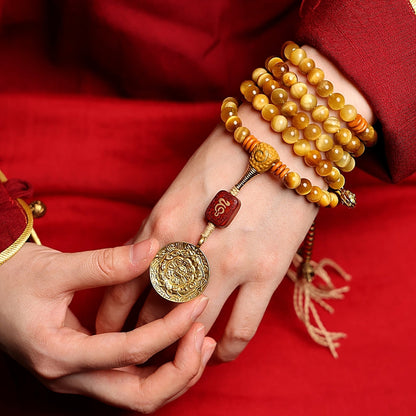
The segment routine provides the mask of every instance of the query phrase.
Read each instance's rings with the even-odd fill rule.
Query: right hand
[[[146,270],[158,247],[156,240],[147,240],[134,245],[101,250],[69,254],[28,243],[13,257],[0,267],[0,346],[11,356],[34,373],[49,389],[58,392],[87,395],[116,406],[146,413],[150,412],[182,394],[199,379],[207,362],[215,348],[215,341],[205,336],[204,325],[195,322],[207,305],[209,299],[202,295],[193,301],[179,306],[163,318],[129,332],[92,335],[81,325],[69,307],[75,291],[93,287],[114,285],[124,283],[139,276]],[[147,365],[135,367],[180,339],[175,357],[172,361],[158,367]]]

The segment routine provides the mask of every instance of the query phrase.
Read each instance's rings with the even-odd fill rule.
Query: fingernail
[[[191,315],[192,320],[196,320],[199,317],[206,307],[209,299],[206,296],[202,295],[201,296],[201,297],[194,307],[193,311],[192,312],[192,317]]]
[[[195,335],[195,347],[197,351],[197,352],[201,352],[202,347],[205,335],[205,330],[204,326],[201,326],[196,330]]]
[[[152,240],[146,240],[132,245],[130,249],[130,260],[133,265],[138,265],[144,263],[150,262],[150,255],[153,251],[154,241]]]
[[[202,365],[205,366],[213,354],[215,350],[217,344],[216,343],[214,340],[211,340],[210,344],[207,345],[202,355],[201,362],[202,360]]]

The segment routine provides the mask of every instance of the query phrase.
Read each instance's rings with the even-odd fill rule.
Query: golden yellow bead
[[[353,105],[347,104],[339,111],[340,117],[343,121],[348,122],[352,121],[356,118],[357,114],[357,110],[356,109]]]
[[[329,117],[329,110],[326,106],[322,105],[317,105],[312,111],[311,116],[313,120],[317,122],[322,123]]]
[[[265,82],[262,87],[263,91],[266,95],[270,96],[274,90],[280,87],[280,85],[276,80],[272,79],[270,80]]]
[[[283,75],[282,79],[281,79],[283,83],[286,87],[289,87],[298,82],[298,78],[296,74],[290,71]]]
[[[294,153],[298,156],[304,157],[311,149],[311,146],[309,141],[304,139],[303,139],[296,141],[293,145],[293,149]]]
[[[289,58],[291,53],[295,50],[299,48],[299,46],[295,43],[291,41],[289,41],[285,43],[282,48],[282,53],[288,60]]]
[[[279,159],[279,155],[275,149],[270,145],[263,142],[259,142],[255,147],[251,153],[249,161],[250,165],[258,172],[263,173],[270,169],[274,163],[276,163]]]
[[[220,115],[223,122],[226,122],[227,119],[233,116],[236,116],[238,111],[237,112],[237,108],[229,106],[225,106],[221,111]]]
[[[309,118],[307,114],[302,112],[298,112],[292,119],[292,125],[297,128],[301,130],[305,129],[308,126],[309,122]]]
[[[273,76],[267,72],[263,73],[265,74],[260,75],[257,81],[257,85],[261,88],[263,88],[264,84],[269,81],[274,80]]]
[[[247,137],[251,134],[250,130],[246,127],[239,126],[234,132],[234,140],[238,143],[242,143],[245,139]]]
[[[291,101],[287,101],[282,105],[280,109],[281,113],[287,117],[292,117],[298,112],[298,108],[296,103]]]
[[[344,151],[341,146],[337,145],[336,145],[326,152],[326,158],[332,162],[336,162],[340,160],[342,158]]]
[[[261,111],[261,114],[264,120],[269,121],[271,121],[273,117],[279,114],[279,111],[277,107],[273,104],[268,104],[264,106]]]
[[[271,72],[271,68],[276,64],[284,61],[281,58],[277,57],[273,57],[267,60],[265,65],[269,72],[270,70]]]
[[[332,93],[328,98],[328,104],[331,109],[336,110],[340,110],[344,107],[345,101],[345,99],[343,95],[339,93]]]
[[[228,118],[226,122],[225,121],[225,126],[228,132],[234,132],[238,127],[242,126],[242,122],[240,118],[237,116],[233,116],[229,118]]]
[[[260,92],[259,88],[257,86],[253,85],[252,86],[248,86],[245,90],[244,97],[248,102],[252,102],[252,101],[256,95],[258,95]]]
[[[246,89],[255,85],[254,81],[250,80],[246,80],[242,82],[240,86],[240,91],[242,95],[245,95]]]
[[[297,66],[305,57],[306,59],[306,53],[303,49],[299,48],[294,50],[290,53],[289,60],[292,64]]]
[[[311,111],[316,107],[317,103],[317,99],[315,95],[307,93],[302,96],[300,100],[300,105],[303,110],[307,111]]]
[[[326,80],[322,80],[316,85],[316,89],[317,93],[320,97],[326,97],[330,96],[333,92],[333,85],[330,81]]]
[[[310,202],[315,203],[319,201],[321,199],[322,195],[322,191],[319,187],[315,186],[312,186],[311,191],[306,195],[306,199]]]
[[[344,153],[342,157],[339,161],[336,162],[336,165],[340,168],[342,168],[346,166],[350,161],[352,157],[351,156],[349,153],[344,151]]]
[[[327,134],[321,134],[321,136],[316,140],[315,145],[318,150],[322,152],[326,152],[330,150],[334,145],[333,137]]]
[[[292,126],[291,127],[287,127],[282,133],[282,139],[285,143],[292,144],[298,141],[299,139],[299,130]]]
[[[341,168],[342,171],[347,173],[352,171],[355,167],[356,163],[354,157],[351,157],[350,161],[349,161],[345,167]]]
[[[275,88],[271,94],[271,102],[276,105],[279,106],[283,105],[287,100],[288,99],[288,95],[287,91],[281,88]]]
[[[286,187],[290,189],[294,189],[298,187],[301,183],[301,178],[299,174],[295,172],[291,171],[284,176],[283,182]]]
[[[256,68],[252,73],[252,79],[256,84],[258,81],[259,77],[267,72],[265,68]]]
[[[287,127],[288,125],[288,121],[286,117],[282,115],[276,115],[278,116],[274,116],[271,121],[271,128],[276,132],[280,133],[284,131]]]
[[[318,139],[320,137],[321,133],[321,129],[318,125],[314,124],[310,124],[303,130],[303,134],[306,139],[311,140],[313,141]]]
[[[289,71],[289,66],[285,63],[283,62],[275,64],[272,68],[271,66],[271,71],[276,80],[280,80],[283,76],[283,75]]]
[[[360,143],[358,150],[354,152],[354,156],[357,157],[361,156],[365,151],[365,145],[362,143]]]
[[[330,201],[330,206],[331,208],[335,208],[338,204],[339,200],[338,196],[334,193],[333,192],[329,192],[331,200]]]
[[[296,188],[296,192],[300,195],[306,195],[311,191],[312,187],[311,181],[305,178],[302,178],[301,181],[300,185]]]
[[[333,166],[332,166],[331,162],[325,160],[321,160],[317,166],[315,168],[316,173],[320,176],[323,177],[325,177],[329,175],[331,171]]]
[[[300,61],[298,66],[300,71],[305,74],[308,74],[315,66],[315,62],[310,58],[305,58]]]
[[[315,67],[308,72],[307,77],[308,82],[312,85],[316,85],[324,79],[324,72],[319,68],[317,68]]]
[[[339,169],[334,166],[333,166],[330,173],[325,177],[325,181],[326,179],[327,183],[331,183],[335,182],[340,178],[341,174],[339,170]]]
[[[306,85],[307,84],[301,83],[303,82],[299,82],[294,84],[290,87],[290,93],[294,98],[299,99],[304,95],[307,93],[308,89]]]
[[[257,110],[257,111],[261,111],[265,105],[269,104],[269,98],[264,94],[258,94],[253,98],[252,103],[253,108]]]
[[[325,207],[329,206],[331,201],[331,197],[329,192],[325,190],[322,190],[322,195],[319,201],[318,200],[318,205],[321,207]]]
[[[350,130],[346,128],[342,128],[337,132],[335,133],[334,138],[335,142],[341,146],[345,146],[346,145],[350,142],[352,138],[352,134]]]
[[[238,101],[233,97],[228,97],[224,99],[221,106],[221,111],[226,107],[231,107],[238,108]]]
[[[321,154],[319,151],[315,150],[310,150],[304,157],[304,161],[306,165],[312,167],[316,167],[319,163],[321,160]]]
[[[351,153],[354,153],[358,151],[360,147],[361,143],[359,139],[355,136],[352,136],[351,140],[345,145],[344,149]]]
[[[331,183],[330,187],[335,190],[338,190],[342,188],[345,184],[345,177],[341,175],[338,179],[338,180],[332,183]]]
[[[330,116],[323,122],[323,126],[324,130],[328,133],[335,133],[339,131],[341,127],[340,122],[340,121],[337,117],[331,116]]]
[[[367,147],[370,147],[376,144],[377,140],[377,133],[373,127],[372,126],[368,126],[363,132],[359,134],[359,138],[364,142]]]

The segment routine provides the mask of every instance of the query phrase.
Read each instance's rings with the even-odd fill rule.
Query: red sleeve
[[[416,13],[408,0],[365,0],[361,1],[349,0],[305,0],[301,9],[302,20],[299,28],[297,40],[316,48],[338,66],[361,90],[371,104],[377,118],[381,125],[382,134],[381,144],[384,148],[390,177],[396,183],[416,170],[416,144],[415,140],[416,112],[416,79],[415,75],[416,59]]]

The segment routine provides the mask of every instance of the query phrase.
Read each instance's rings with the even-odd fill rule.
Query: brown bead
[[[300,61],[298,66],[300,71],[305,74],[308,74],[315,66],[315,62],[310,58],[305,58]]]
[[[342,158],[344,151],[341,146],[337,145],[336,145],[326,152],[326,158],[332,162],[336,162],[340,160]]]
[[[345,103],[345,99],[343,95],[339,93],[332,93],[328,98],[328,104],[331,109],[336,110],[340,110],[344,107]]]
[[[322,123],[329,117],[329,110],[326,106],[322,105],[317,105],[312,111],[311,116],[313,120],[317,122]]]
[[[315,168],[316,173],[320,176],[323,177],[328,176],[330,173],[333,167],[331,162],[325,160],[321,160],[317,166]]]
[[[264,106],[268,104],[269,104],[269,98],[264,94],[257,94],[257,95],[253,97],[252,104],[253,108],[257,110],[257,111],[261,111]]]
[[[292,126],[291,127],[287,127],[282,133],[282,139],[285,143],[292,144],[298,141],[299,139],[299,130]]]
[[[249,129],[246,127],[239,126],[241,127],[237,127],[237,128],[234,132],[234,139],[237,143],[241,143],[251,134]]]
[[[310,202],[314,203],[318,202],[321,198],[322,194],[322,190],[318,187],[316,186],[312,186],[311,190],[306,196],[307,200]]]
[[[292,64],[297,66],[305,57],[306,59],[306,53],[303,49],[299,48],[294,50],[290,53],[289,59]]]
[[[313,68],[308,72],[307,77],[308,82],[312,85],[316,85],[324,79],[324,72],[319,68]]]
[[[290,93],[294,98],[299,99],[304,95],[307,93],[308,89],[306,85],[307,84],[301,83],[303,82],[299,82],[294,84],[290,87]]]
[[[242,95],[245,95],[246,90],[250,87],[251,87],[255,85],[254,81],[250,80],[246,80],[242,82],[240,86],[240,91]]]
[[[271,72],[271,68],[277,63],[279,62],[283,62],[283,60],[279,57],[271,57],[267,59],[265,63],[265,67]]]
[[[264,68],[256,68],[252,73],[252,80],[256,83],[258,83],[258,80],[261,75],[266,74],[268,73],[266,69]]]
[[[316,85],[316,89],[317,93],[320,97],[327,97],[333,93],[333,85],[330,81],[326,80],[322,80]]]
[[[274,77],[278,80],[280,80],[283,76],[283,75],[289,71],[289,67],[286,63],[282,62],[278,62],[280,63],[276,63],[271,69],[271,71]]]
[[[271,94],[271,99],[272,103],[278,106],[280,106],[284,104],[287,100],[288,99],[288,95],[287,91],[281,88],[275,88]]]
[[[276,115],[278,116],[274,116],[271,121],[271,128],[276,132],[280,133],[284,131],[287,127],[288,125],[288,121],[286,117],[282,115]]]
[[[296,102],[288,101],[282,105],[280,110],[282,114],[288,117],[292,117],[296,114],[298,110]]]
[[[317,103],[317,99],[315,95],[308,93],[302,96],[300,100],[300,104],[301,108],[305,111],[312,111],[312,109],[316,107]]]
[[[283,181],[286,187],[290,189],[294,189],[298,187],[301,183],[301,178],[299,174],[295,172],[291,171],[287,173],[284,178]]]
[[[309,118],[307,114],[302,112],[298,112],[292,119],[292,125],[297,128],[301,130],[305,129],[308,126],[309,122]]]
[[[233,116],[236,116],[238,112],[236,108],[234,107],[224,107],[221,111],[221,119],[224,123],[227,119]]]
[[[337,117],[331,116],[330,116],[323,122],[323,126],[324,130],[328,133],[335,133],[339,131],[341,127],[340,122],[340,121]]]
[[[262,88],[264,93],[269,96],[271,95],[274,90],[280,87],[280,85],[276,80],[272,79],[263,84]]]
[[[356,157],[360,157],[365,151],[365,145],[361,142],[360,141],[360,145],[357,151],[354,152],[354,156]]]
[[[265,74],[260,75],[257,81],[257,85],[261,88],[263,87],[264,83],[269,81],[272,80],[273,80],[273,76],[267,72],[263,73]]]
[[[365,130],[365,131],[359,134],[359,138],[364,142],[367,147],[371,147],[375,145],[377,142],[378,136],[377,138],[377,133],[373,127],[372,126],[368,126]]]
[[[334,145],[333,137],[327,134],[323,134],[316,140],[315,145],[318,150],[322,152],[326,152],[329,151]]]
[[[225,126],[228,132],[234,132],[238,127],[242,126],[242,122],[240,118],[237,116],[233,116],[229,118],[228,118],[226,122],[225,121]]]
[[[346,128],[342,128],[337,132],[336,132],[334,136],[335,142],[341,146],[345,146],[346,145],[350,142],[352,138],[352,134],[350,130]]]
[[[304,139],[303,139],[296,141],[293,145],[293,149],[294,153],[298,156],[304,157],[311,149],[311,146],[309,141]]]
[[[248,102],[252,102],[252,101],[256,95],[257,95],[261,92],[260,91],[258,87],[253,85],[246,88],[244,95],[244,97]]]
[[[238,101],[233,97],[228,97],[224,99],[221,106],[221,111],[226,107],[231,107],[238,108]]]
[[[341,174],[339,170],[339,169],[334,166],[333,166],[330,173],[325,177],[325,179],[327,183],[331,183],[335,182],[340,178]]]
[[[353,153],[359,150],[361,144],[360,140],[356,136],[352,136],[351,140],[344,146],[344,149],[351,153]]]
[[[303,134],[306,139],[310,140],[314,140],[318,139],[321,134],[321,129],[318,125],[314,124],[310,124],[303,130]]]
[[[342,188],[345,184],[345,177],[341,175],[338,179],[338,180],[332,183],[331,183],[330,187],[335,190],[338,190]]]
[[[289,87],[298,82],[298,78],[296,74],[290,71],[284,74],[281,80],[286,87]]]
[[[312,167],[316,167],[319,163],[321,160],[321,154],[319,151],[315,150],[310,150],[304,157],[305,164],[308,166]]]
[[[306,195],[311,191],[312,187],[311,181],[305,178],[302,178],[301,181],[300,185],[296,188],[296,192],[300,195]]]
[[[295,43],[291,41],[287,41],[289,42],[285,42],[282,47],[282,55],[288,59],[289,59],[291,52],[299,48],[299,46]]]
[[[347,104],[341,109],[339,113],[340,117],[343,121],[348,122],[352,121],[356,118],[357,114],[357,110],[356,109],[353,105]]]
[[[261,114],[264,120],[269,121],[271,121],[273,117],[279,114],[279,111],[277,107],[273,104],[268,104],[264,106],[261,111]]]

